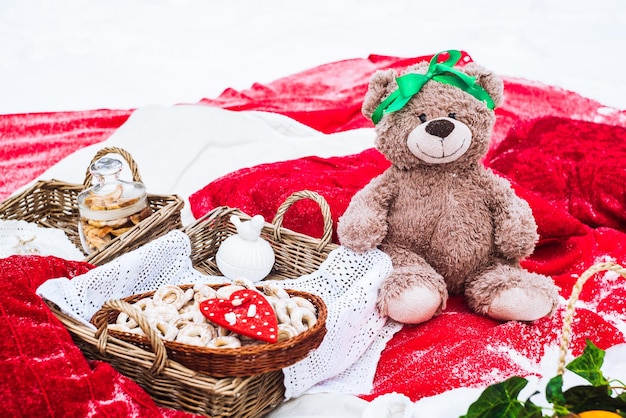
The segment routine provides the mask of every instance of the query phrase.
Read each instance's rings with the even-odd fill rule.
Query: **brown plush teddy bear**
[[[538,238],[534,219],[528,203],[516,196],[509,183],[484,167],[481,161],[488,149],[495,120],[494,108],[502,102],[503,80],[471,61],[461,68],[454,67],[461,56],[460,51],[446,51],[433,57],[430,63],[422,63],[409,68],[399,78],[393,70],[377,71],[371,79],[361,112],[376,123],[376,148],[393,164],[354,196],[338,224],[338,236],[342,245],[358,253],[379,248],[390,256],[394,270],[384,281],[379,291],[377,305],[381,313],[399,322],[413,324],[427,321],[445,308],[448,294],[463,293],[470,309],[498,320],[532,321],[551,314],[557,305],[558,290],[550,278],[523,270],[519,261],[531,254]]]

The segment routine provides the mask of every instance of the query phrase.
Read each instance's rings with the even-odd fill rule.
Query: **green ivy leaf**
[[[529,399],[524,403],[522,410],[516,415],[516,418],[543,418],[544,416],[541,408],[536,405]]]
[[[551,378],[546,386],[546,400],[556,406],[565,406],[566,402],[562,389],[563,387],[563,376],[560,374],[552,378]]]
[[[524,410],[524,404],[517,399],[520,392],[527,385],[528,381],[524,378],[514,376],[502,382],[487,387],[476,401],[470,405],[467,414],[461,418],[489,418],[493,417],[508,418],[517,418]]]
[[[597,347],[588,339],[582,355],[576,358],[569,363],[566,368],[571,371],[582,377],[594,386],[604,386],[608,385],[608,380],[603,375],[600,369],[603,363],[605,352]]]
[[[591,410],[605,410],[607,411],[626,410],[626,401],[623,399],[611,397],[609,386],[591,386],[585,385],[583,386],[576,386],[566,390],[563,394],[570,411],[576,413]]]

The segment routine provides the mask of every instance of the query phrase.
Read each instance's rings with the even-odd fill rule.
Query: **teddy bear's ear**
[[[397,76],[396,72],[391,69],[387,70],[379,70],[374,73],[370,80],[368,90],[365,96],[362,106],[362,113],[367,119],[371,119],[372,115],[380,103],[393,91],[397,88],[397,84],[395,80]]]
[[[504,87],[502,79],[492,72],[475,63],[468,63],[463,67],[463,71],[469,75],[476,77],[477,83],[484,88],[492,99],[496,107],[499,107],[503,101],[503,93]]]

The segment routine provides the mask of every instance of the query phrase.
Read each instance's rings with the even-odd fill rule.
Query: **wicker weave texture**
[[[117,237],[100,250],[88,255],[84,252],[81,242],[78,227],[80,217],[77,201],[77,197],[91,181],[91,173],[87,174],[84,184],[72,184],[53,179],[48,181],[42,180],[38,181],[22,192],[6,200],[0,204],[0,218],[7,220],[22,220],[40,225],[44,227],[57,228],[64,231],[72,243],[85,254],[85,260],[95,265],[102,265],[122,254],[131,251],[172,230],[182,228],[180,212],[184,204],[183,200],[175,195],[162,195],[148,194],[148,203],[153,212],[151,216],[145,219],[126,233]],[[102,149],[94,156],[93,161],[111,153],[120,155],[125,158],[132,172],[134,181],[141,181],[135,161],[129,153],[122,149],[115,147],[107,147]]]
[[[279,207],[272,223],[265,223],[260,236],[269,242],[275,253],[275,264],[268,278],[273,279],[295,278],[315,271],[337,245],[331,242],[332,236],[332,220],[329,207],[324,198],[317,193],[305,190],[297,192],[288,197]],[[223,206],[216,208],[194,223],[182,230],[190,237],[192,249],[192,261],[196,269],[207,274],[220,275],[215,259],[218,248],[224,240],[237,232],[235,227],[229,219],[234,214],[244,221],[252,218],[238,209]],[[320,238],[315,238],[281,227],[284,218],[293,204],[301,199],[310,199],[317,203],[321,209],[324,221],[324,235]]]
[[[146,350],[119,339],[109,337],[104,347],[100,347],[100,342],[93,330],[67,316],[54,306],[50,306],[52,311],[68,330],[77,345],[88,359],[108,362],[117,370],[135,381],[161,406],[182,410],[205,416],[215,417],[240,417],[245,418],[262,416],[276,407],[282,400],[284,395],[283,374],[281,370],[251,376],[220,378],[194,371],[164,357],[160,359],[151,350]],[[157,372],[153,371],[155,364],[161,368]]]
[[[67,328],[75,342],[87,358],[109,362],[120,372],[131,378],[144,388],[159,405],[211,417],[246,418],[263,417],[283,401],[285,390],[282,369],[249,375],[221,377],[193,370],[169,358],[166,347],[163,343],[143,348],[104,332],[97,334],[90,328],[66,315],[55,306],[51,306],[52,311]],[[315,271],[337,245],[331,243],[332,225],[330,210],[325,200],[318,193],[303,191],[293,194],[280,206],[272,223],[266,223],[261,235],[270,242],[276,254],[274,267],[268,278],[273,279],[295,278]],[[251,218],[237,209],[225,207],[218,207],[183,230],[190,238],[193,264],[196,269],[207,274],[220,274],[214,258],[221,242],[237,231],[230,221],[230,216],[236,214],[243,220]],[[311,199],[318,203],[324,218],[324,235],[320,238],[314,238],[281,227],[283,218],[292,204],[300,199]],[[321,331],[312,333],[313,337],[302,334],[302,338],[311,338],[299,343],[301,352],[308,352],[319,344],[325,332],[325,328]],[[317,302],[319,318],[325,322],[325,304]],[[120,311],[124,301],[109,301],[113,311]],[[236,365],[239,371],[242,366]],[[280,361],[277,353],[276,361]],[[312,301],[317,297],[312,295]],[[300,341],[295,339],[291,343]]]

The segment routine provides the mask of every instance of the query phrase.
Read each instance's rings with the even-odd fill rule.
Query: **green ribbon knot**
[[[476,81],[475,77],[470,76],[452,67],[460,60],[462,53],[457,50],[448,50],[437,54],[431,59],[427,73],[423,74],[410,73],[396,78],[398,88],[387,97],[376,109],[372,115],[372,120],[376,125],[382,118],[386,114],[395,112],[403,108],[414,95],[418,93],[427,82],[431,80],[457,87],[470,94],[479,100],[485,102],[487,107],[491,110],[495,109],[495,104],[489,95]],[[443,62],[437,63],[439,56],[446,51],[450,56]]]

